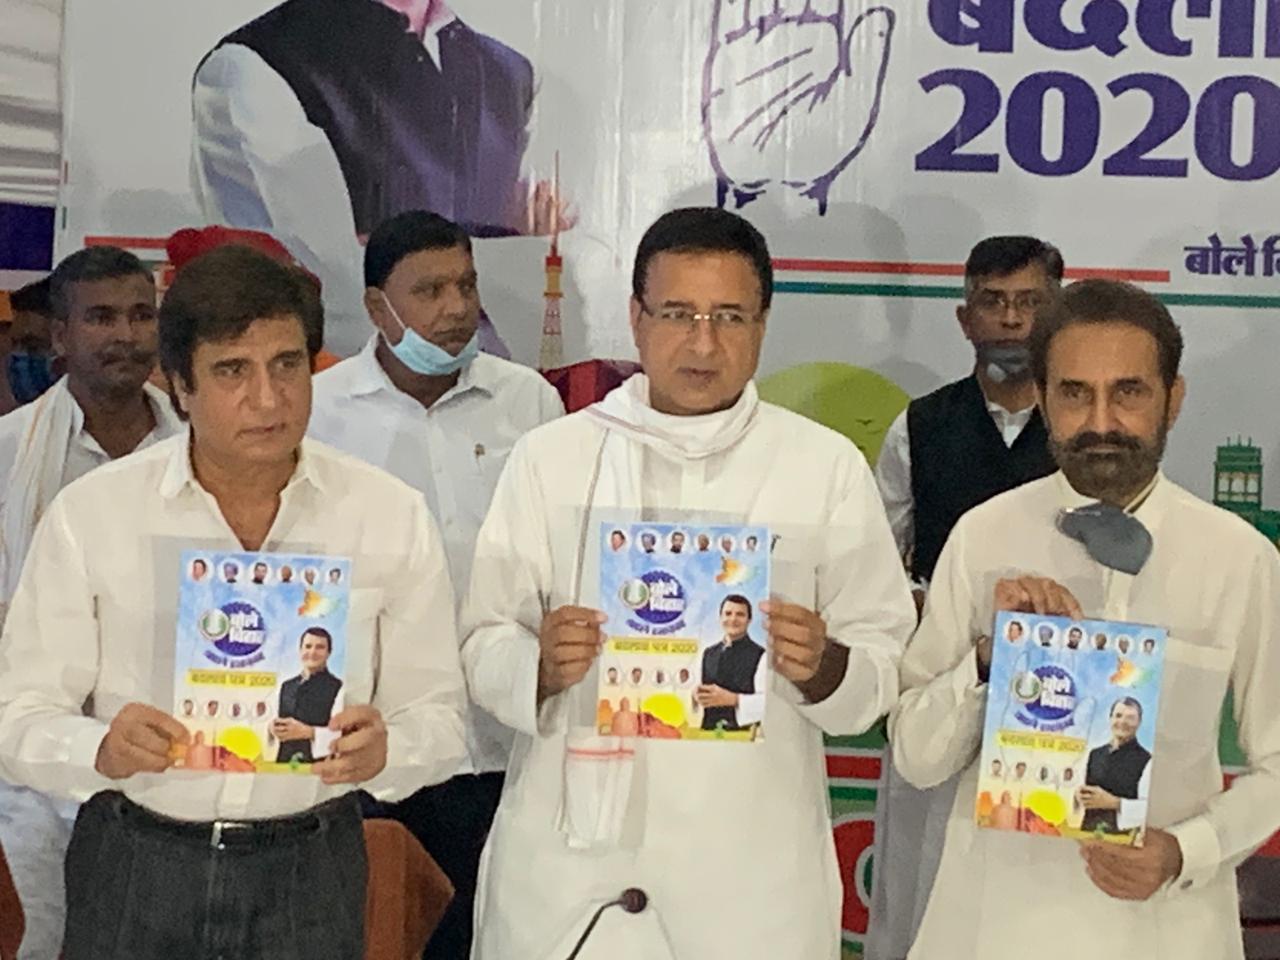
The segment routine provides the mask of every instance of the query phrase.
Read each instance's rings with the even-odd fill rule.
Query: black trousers
[[[98,793],[80,809],[66,859],[67,921],[63,960],[359,960],[363,957],[366,859],[359,806],[354,795],[328,802],[298,816],[254,823],[248,828],[229,826],[215,833],[213,824],[194,824],[158,817],[116,792]]]
[[[455,888],[455,896],[427,946],[423,957],[432,960],[468,960],[472,943],[473,912],[480,857],[501,796],[504,773],[461,774],[443,783],[422,789],[400,803],[382,805],[365,802],[366,815],[395,819],[409,829],[450,879]]]

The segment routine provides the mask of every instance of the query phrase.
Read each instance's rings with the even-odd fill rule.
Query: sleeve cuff
[[[765,718],[766,698],[765,694],[740,694],[736,714],[737,723],[743,726],[763,722]]]
[[[550,735],[561,728],[560,718],[564,711],[564,704],[568,691],[548,697],[539,708],[537,697],[539,674],[540,652],[537,645],[522,648],[513,670],[511,695],[516,714],[519,719],[516,730],[534,737]]]
[[[84,727],[72,736],[67,753],[68,766],[73,778],[69,793],[77,801],[83,803],[99,792],[113,788],[113,781],[96,771],[96,761],[99,749],[108,732],[108,726],[92,718],[84,718]]]
[[[1182,871],[1171,882],[1170,891],[1175,892],[1189,892],[1200,888],[1213,879],[1217,872],[1222,859],[1220,845],[1216,831],[1211,822],[1205,816],[1197,816],[1170,827],[1168,831],[1178,842],[1182,857]]]
[[[982,681],[978,674],[976,654],[970,651],[951,672],[951,687],[958,703],[979,695],[983,693],[987,683]]]
[[[845,676],[830,695],[818,703],[801,702],[797,707],[800,713],[829,735],[858,735],[874,725],[898,698],[898,673],[895,665],[884,652],[876,648],[854,646],[849,648]]]

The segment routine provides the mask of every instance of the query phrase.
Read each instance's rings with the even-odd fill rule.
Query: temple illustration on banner
[[[1217,506],[1239,515],[1280,548],[1280,510],[1264,508],[1262,500],[1263,488],[1263,473],[1262,450],[1253,444],[1252,438],[1244,442],[1238,436],[1235,442],[1218,447],[1216,453],[1213,502]]]

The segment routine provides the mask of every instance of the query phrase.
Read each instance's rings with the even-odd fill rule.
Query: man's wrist
[[[796,685],[809,704],[816,704],[825,700],[833,694],[843,681],[847,670],[849,650],[845,645],[835,642],[828,637],[821,659],[813,677]]]
[[[984,649],[990,641],[987,637],[981,636],[975,641],[974,650],[975,663],[978,677],[980,683],[985,684],[989,682],[990,676],[990,658],[983,656]]]

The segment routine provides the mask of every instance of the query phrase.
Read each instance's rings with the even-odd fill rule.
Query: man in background
[[[410,211],[389,219],[374,231],[365,250],[365,309],[374,329],[361,352],[317,377],[310,435],[390,472],[420,491],[443,533],[450,572],[459,602],[467,589],[476,538],[509,452],[525,432],[564,413],[558,393],[534,370],[478,351],[479,291],[470,238],[460,226],[426,211]],[[502,789],[513,733],[475,706],[467,721],[469,764],[452,780],[423,790],[387,812],[410,828],[453,882],[456,895],[427,947],[429,957],[466,959],[470,951],[472,900],[479,860]]]
[[[917,608],[922,609],[935,562],[954,524],[964,512],[995,495],[1054,471],[1044,426],[1036,407],[1027,343],[1035,313],[1059,288],[1064,270],[1062,255],[1052,244],[1029,236],[992,236],[977,243],[965,262],[965,302],[956,308],[956,319],[975,353],[971,374],[912,401],[889,428],[876,466],[876,478],[900,552],[909,566]],[[879,861],[872,911],[878,944],[888,958],[905,955],[936,871],[941,831],[951,804],[953,784],[922,794],[903,781],[890,764],[885,764],[887,783],[881,812],[885,851]]]
[[[77,251],[58,264],[48,281],[19,291],[15,323],[21,323],[28,348],[37,352],[48,341],[56,350],[67,374],[32,402],[0,418],[0,627],[4,622],[34,531],[58,491],[98,467],[182,430],[166,396],[146,382],[156,359],[156,291],[151,273],[137,257],[119,248],[102,246]],[[55,957],[61,947],[64,921],[63,861],[78,805],[54,800],[41,793],[0,781],[0,845],[4,845],[28,923],[23,955]],[[53,321],[46,327],[42,310],[51,310]]]
[[[36,399],[54,384],[61,371],[53,350],[51,328],[53,317],[49,278],[45,277],[20,288],[9,295],[12,317],[9,323],[0,329],[7,342],[0,350],[6,356],[3,373],[10,397],[0,397],[5,406],[0,413],[6,413]]]

